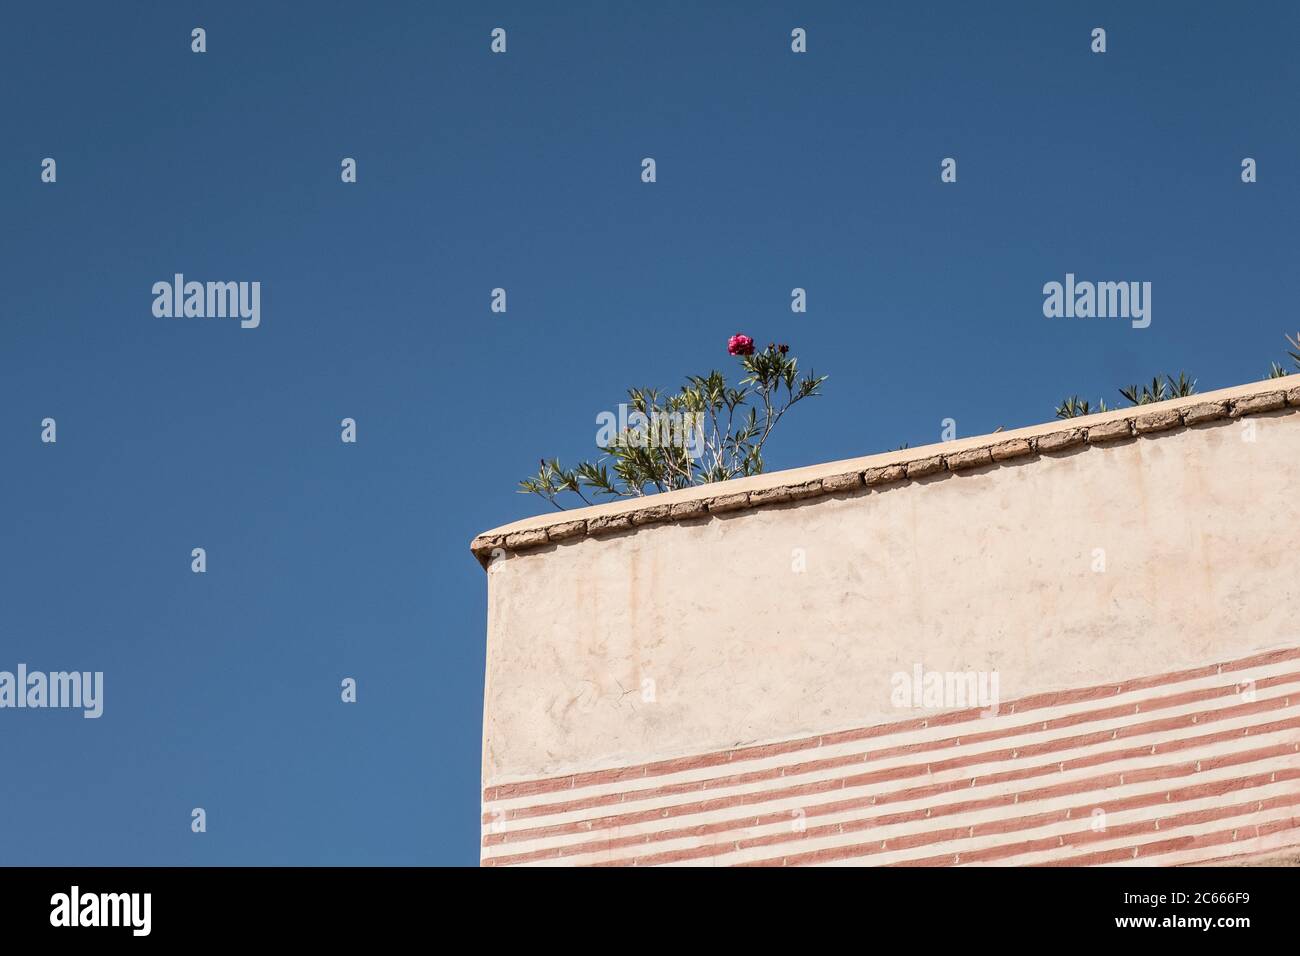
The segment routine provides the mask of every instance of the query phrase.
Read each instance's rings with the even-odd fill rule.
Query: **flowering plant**
[[[728,340],[727,353],[739,359],[743,376],[733,389],[717,369],[704,376],[690,376],[678,392],[662,395],[654,389],[629,388],[629,414],[614,427],[613,413],[603,413],[611,420],[596,437],[601,457],[566,468],[556,459],[542,459],[537,474],[520,481],[519,492],[537,494],[563,511],[559,498],[567,491],[591,505],[591,496],[634,497],[757,474],[764,470],[763,452],[770,435],[789,409],[801,400],[818,394],[827,377],[800,373],[797,358],[789,354],[789,345],[772,343],[760,352],[749,335],[735,334]]]

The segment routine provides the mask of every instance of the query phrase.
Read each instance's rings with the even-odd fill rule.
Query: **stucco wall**
[[[712,514],[500,554],[488,566],[488,631],[483,763],[484,787],[899,721],[894,674],[924,671],[997,673],[1002,701],[1178,670],[1299,644],[1297,554],[1300,503],[1294,469],[1300,458],[1300,413],[1264,406],[1256,413],[1094,443],[803,500]],[[897,453],[735,483],[749,490],[901,460]],[[1060,433],[1062,422],[909,452],[912,460],[1003,442]],[[1198,398],[1247,407],[1267,382]],[[1101,433],[1134,412],[1071,421]],[[691,500],[696,491],[663,498]]]

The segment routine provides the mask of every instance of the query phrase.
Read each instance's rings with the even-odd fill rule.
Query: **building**
[[[1274,380],[1167,402],[534,518],[487,532],[471,544],[488,575],[488,629],[483,752],[483,864],[908,865],[1173,864],[1288,861],[1300,845],[1300,487],[1300,388]]]

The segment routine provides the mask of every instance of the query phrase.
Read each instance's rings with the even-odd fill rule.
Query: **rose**
[[[754,343],[752,338],[743,334],[735,334],[729,339],[728,346],[728,353],[733,356],[744,355],[752,355],[754,351]]]

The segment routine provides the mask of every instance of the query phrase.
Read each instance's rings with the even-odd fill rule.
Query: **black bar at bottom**
[[[774,872],[695,869],[648,871],[537,870],[256,868],[0,868],[0,929],[7,944],[31,938],[82,945],[150,939],[179,944],[250,941],[397,942],[436,934],[450,945],[498,946],[516,942],[602,948],[635,938],[692,949],[712,939],[773,941],[787,934],[810,941],[851,931],[865,944],[899,932],[935,942],[954,938],[998,944],[1129,939],[1141,945],[1201,939],[1214,946],[1294,937],[1298,872],[1290,867],[1023,869],[835,869]],[[448,933],[464,934],[460,945]],[[1026,939],[1025,932],[1050,934]]]

